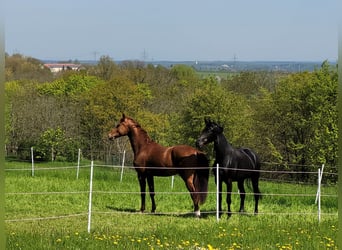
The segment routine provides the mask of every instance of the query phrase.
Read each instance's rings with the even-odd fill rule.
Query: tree
[[[276,87],[274,92],[264,90],[261,98],[255,102],[256,110],[256,128],[259,134],[259,139],[262,139],[268,146],[264,148],[262,152],[267,152],[266,148],[272,153],[267,155],[269,160],[282,161],[289,163],[299,164],[303,166],[302,170],[306,170],[305,166],[312,164],[336,164],[337,158],[337,113],[336,109],[337,87],[337,75],[336,71],[331,71],[328,63],[324,62],[321,68],[313,72],[304,72],[292,74],[280,81]]]
[[[209,118],[218,122],[224,126],[224,132],[228,139],[233,145],[240,146],[248,146],[253,147],[252,142],[253,135],[251,129],[251,110],[246,101],[243,97],[233,94],[226,90],[211,78],[206,80],[201,88],[197,88],[184,105],[183,110],[180,112],[178,132],[179,136],[178,140],[184,143],[195,146],[195,142],[204,126],[204,118]]]
[[[81,140],[80,134],[80,124],[83,106],[81,95],[88,91],[98,83],[98,78],[91,76],[87,76],[80,73],[69,73],[54,81],[45,83],[40,83],[28,81],[19,81],[6,83],[6,94],[9,98],[6,98],[6,125],[7,123],[6,135],[7,143],[14,148],[27,148],[35,145],[45,130],[61,128],[64,132],[66,137],[72,141]]]
[[[49,154],[47,153],[50,152],[51,154],[51,161],[57,160],[56,159],[56,157],[59,152],[62,151],[62,147],[64,146],[65,142],[65,137],[64,133],[62,129],[58,127],[59,128],[53,129],[48,129],[42,133],[40,139],[38,143],[38,147],[37,147],[40,154],[43,159],[47,159]]]
[[[226,79],[222,79],[221,83],[224,87],[233,92],[239,94],[246,96],[248,98],[259,95],[260,88],[266,89],[270,91],[273,91],[276,84],[282,77],[287,76],[283,73],[276,72],[256,71],[244,71],[237,74],[235,74],[231,77]]]
[[[130,79],[125,78],[125,76],[116,76],[110,81],[100,83],[90,91],[86,92],[83,96],[84,107],[81,120],[82,134],[85,144],[85,146],[89,151],[92,158],[93,154],[96,150],[108,150],[106,142],[107,142],[107,134],[110,128],[116,125],[116,123],[122,115],[122,111],[133,117],[144,109],[142,104],[151,96],[147,86],[138,85],[133,83]]]
[[[109,80],[113,77],[114,77],[116,72],[118,71],[118,67],[112,59],[108,56],[101,56],[97,65],[97,66],[93,68],[94,72],[95,75],[103,79],[104,80]]]
[[[51,82],[43,83],[37,86],[37,89],[40,94],[45,95],[59,97],[67,97],[76,98],[84,92],[88,91],[98,84],[101,80],[94,76],[89,76],[82,72],[66,71],[61,77]]]
[[[52,80],[53,76],[51,72],[48,68],[44,67],[43,63],[37,59],[30,57],[26,57],[20,54],[14,54],[11,56],[6,54],[5,61],[5,75],[6,81],[18,80],[22,80],[26,79],[42,82]]]

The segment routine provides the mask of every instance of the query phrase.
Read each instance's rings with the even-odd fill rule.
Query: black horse
[[[249,178],[252,182],[255,204],[254,214],[258,214],[258,202],[261,197],[261,194],[259,190],[260,162],[258,156],[251,150],[247,148],[233,148],[231,144],[227,140],[223,133],[223,127],[216,123],[209,120],[205,119],[205,127],[196,142],[196,146],[200,148],[209,143],[214,141],[214,150],[216,154],[216,157],[213,169],[215,177],[215,183],[217,183],[216,176],[217,163],[219,166],[219,205],[220,217],[222,213],[222,182],[225,182],[227,186],[227,192],[228,216],[230,217],[232,213],[230,208],[231,202],[232,182],[237,181],[240,194],[240,213],[244,213],[244,203],[245,197],[244,180]]]

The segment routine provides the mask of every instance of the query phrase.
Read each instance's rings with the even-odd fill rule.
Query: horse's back
[[[140,151],[136,158],[136,164],[141,166],[160,167],[173,168],[174,167],[183,160],[187,158],[188,159],[192,158],[197,159],[197,155],[205,154],[190,146],[186,145],[179,145],[168,147],[166,147],[156,143],[148,144],[144,149]]]
[[[172,158],[173,162],[177,165],[179,164],[186,159],[187,159],[187,164],[189,164],[193,163],[194,165],[198,165],[204,167],[208,167],[209,165],[208,160],[204,152],[198,150],[190,146],[186,145],[178,145],[172,147]],[[192,159],[191,161],[189,160]]]
[[[164,147],[156,143],[150,143],[148,144],[147,144],[139,150],[139,152],[135,154],[134,159],[134,166],[141,168],[143,170],[144,167],[167,167],[171,165],[172,163],[169,150],[167,147]]]
[[[198,150],[190,146],[186,145],[178,145],[171,147],[172,151],[172,155],[177,158],[181,158],[193,155],[197,153],[198,151]]]
[[[248,148],[241,148],[240,150],[244,153],[251,163],[252,165],[253,163],[253,168],[256,169],[260,169],[260,161],[258,155],[252,150]]]

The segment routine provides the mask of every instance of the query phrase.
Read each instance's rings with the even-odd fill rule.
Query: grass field
[[[35,175],[31,177],[30,164],[6,162],[6,215],[7,249],[337,249],[338,219],[337,186],[323,186],[322,191],[322,213],[320,223],[317,217],[317,206],[315,202],[316,186],[261,181],[260,188],[264,195],[260,203],[258,216],[234,214],[229,220],[225,214],[218,223],[215,214],[216,201],[214,178],[210,176],[208,200],[201,206],[202,218],[196,220],[192,213],[192,202],[183,182],[179,177],[175,178],[174,188],[171,190],[171,177],[155,178],[157,214],[143,213],[138,212],[140,205],[139,185],[134,171],[126,169],[121,183],[120,180],[120,169],[95,165],[94,172],[91,233],[87,233],[89,185],[89,166],[80,169],[79,179],[76,179],[76,169],[63,168],[63,164],[41,164],[36,167]],[[254,203],[252,195],[246,195],[246,211],[252,213]],[[239,204],[239,196],[233,195],[233,211],[237,211]],[[151,206],[148,196],[146,202],[148,211]],[[18,169],[29,169],[22,172]]]

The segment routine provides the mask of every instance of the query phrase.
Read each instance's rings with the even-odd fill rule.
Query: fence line
[[[171,215],[175,216],[190,215],[195,212],[157,212],[153,213],[151,212],[147,212],[141,213],[138,209],[135,213],[133,212],[118,211],[112,212],[96,211],[92,211],[92,214],[125,214],[142,216],[147,215]],[[83,216],[88,216],[90,213],[78,213],[80,214],[59,215],[44,217],[21,218],[15,219],[5,219],[4,221],[7,223],[21,222],[30,221],[35,221],[52,220],[69,218]],[[290,213],[278,212],[260,212],[257,214],[266,216],[287,215],[311,215],[313,216],[318,214],[315,212],[294,212]],[[201,211],[201,214],[214,214],[218,211],[214,210],[209,211]],[[324,213],[324,212],[320,215],[329,216],[338,216],[338,212],[334,213]],[[245,212],[244,214],[253,216],[254,212]],[[239,214],[241,213],[232,211],[231,214]],[[219,211],[222,212],[227,212],[225,211]]]
[[[91,169],[90,180],[90,191],[60,192],[40,192],[22,193],[6,193],[6,195],[46,195],[55,194],[59,195],[64,194],[82,194],[89,193],[89,198],[88,213],[70,215],[52,216],[48,217],[44,217],[17,219],[13,219],[5,220],[5,222],[29,221],[40,220],[47,220],[64,218],[84,215],[88,215],[88,232],[90,232],[91,225],[92,203],[92,193],[105,194],[140,194],[140,192],[119,192],[97,191],[92,191],[93,168],[94,166],[92,161],[89,169]],[[264,194],[262,195],[277,196],[302,196],[311,197],[317,196],[317,194]],[[259,214],[269,215],[277,215],[281,214],[290,215],[296,214],[300,215],[307,214],[317,214],[315,213],[264,213]],[[76,166],[72,167],[67,167],[45,168],[40,168],[40,170],[57,170],[76,168]],[[154,192],[157,194],[188,194],[188,192]],[[319,193],[320,195],[328,197],[337,197],[337,195],[323,195]],[[157,213],[160,214],[181,214],[174,211],[174,213]],[[328,215],[335,215],[339,213],[322,213]],[[96,165],[99,167],[110,167],[107,165]],[[322,176],[321,172],[319,172],[319,182]],[[295,172],[298,173],[303,173],[310,174],[310,172],[303,172]],[[94,213],[108,213],[106,212],[102,212],[94,211]],[[235,195],[240,194],[237,192],[231,192]],[[279,173],[279,171],[266,171],[269,172],[274,172]],[[218,194],[218,192],[207,192],[212,193]],[[251,195],[254,193],[246,193],[245,194]],[[321,214],[319,210],[319,220]],[[118,166],[118,168],[122,168],[122,166]],[[215,211],[217,215],[219,211]],[[6,169],[9,170],[15,170],[13,169]],[[88,165],[83,167],[89,167]],[[116,166],[110,166],[112,168]],[[30,168],[25,170],[31,170]],[[315,174],[317,172],[311,172]],[[202,212],[205,213],[210,213],[208,212]],[[294,173],[293,171],[289,173]],[[328,172],[324,174],[329,174]],[[225,191],[221,193],[226,193]],[[189,214],[188,212],[184,214]],[[259,172],[263,172],[262,170]]]
[[[282,170],[278,171],[270,170],[265,170],[259,169],[261,170],[245,169],[226,168],[224,168],[228,170],[243,171],[254,172],[267,173],[288,174],[317,174],[317,171],[312,172],[304,171],[296,171]],[[42,170],[52,170],[73,169],[77,169],[79,167],[78,166],[67,166],[63,167],[43,167],[35,168],[35,171]],[[122,166],[110,165],[105,165],[97,164],[93,166],[95,167],[110,168],[115,168],[122,169]],[[5,169],[5,171],[30,171],[33,169],[29,168],[25,168],[21,169],[17,168],[13,168],[11,169]],[[145,167],[124,166],[126,167],[123,168],[134,170],[134,169],[145,168]],[[182,167],[182,169],[204,169],[201,167],[197,167],[199,168],[193,167]],[[147,167],[150,169],[165,169],[165,167]],[[339,174],[337,173],[329,173],[325,172],[324,175],[333,175],[337,176]],[[79,166],[81,168],[88,168],[91,166],[89,165],[82,165],[84,166]]]
[[[142,215],[175,215],[173,216],[191,215],[195,213],[193,212],[157,212],[151,213],[153,212],[146,212],[142,213],[139,211],[135,211],[137,212],[132,214]],[[317,215],[317,213],[315,212],[294,212],[290,213],[280,212],[258,212],[258,215],[273,215],[271,216],[278,215]],[[117,211],[113,212],[93,211],[94,214],[131,214],[133,213],[129,211]],[[214,214],[218,211],[214,210],[211,210],[207,211],[201,211],[201,214]],[[338,212],[334,213],[322,213],[322,215],[329,216],[338,216]],[[254,212],[244,212],[244,215],[249,215],[254,216]],[[242,214],[239,212],[235,212],[233,211],[230,213],[235,214]],[[223,212],[225,213],[227,211],[220,211],[218,212]]]
[[[18,192],[6,193],[6,195],[64,195],[85,194],[89,194],[89,191],[72,191],[70,192],[30,192],[26,193],[22,192]],[[268,193],[266,194],[264,193],[261,195],[266,196],[275,196],[296,197],[316,197],[317,194],[312,194],[290,193]],[[115,194],[121,195],[128,194],[133,194],[138,195],[142,193],[147,195],[149,194],[148,190],[147,192],[142,192],[138,191],[134,192],[128,192],[122,191],[118,192],[114,191],[95,191],[97,190],[91,192],[94,194],[110,194],[108,195]],[[155,191],[154,193],[157,195],[189,195],[189,192],[175,192],[171,191],[167,192],[161,192]],[[338,195],[330,194],[321,194],[321,197],[338,197]],[[239,195],[242,193],[236,192],[231,192],[232,195]],[[254,195],[254,193],[245,192],[244,194],[247,195]],[[218,192],[207,192],[207,194],[215,194]],[[222,194],[226,194],[226,192],[219,192]],[[200,193],[202,192],[197,192]]]
[[[76,194],[87,194],[90,192],[88,191],[79,191],[63,192],[56,192],[52,191],[54,192],[28,192],[26,193],[22,192],[14,193],[16,192],[4,193],[7,195],[50,195],[54,194],[59,195],[66,195],[71,194],[69,195]]]
[[[79,214],[63,215],[44,217],[39,217],[29,218],[13,219],[5,220],[5,222],[12,222],[29,221],[34,221],[49,220],[60,219],[64,218],[68,218],[82,216],[88,215],[88,213],[83,213]]]
[[[44,170],[66,170],[70,169],[85,168],[89,168],[89,165],[85,165],[83,166],[73,166],[57,167],[38,167],[40,168],[35,167],[35,171]],[[13,168],[11,169],[5,169],[5,171],[30,171],[33,169],[27,168],[23,168],[21,169],[17,168]]]
[[[283,162],[284,163],[270,162],[262,162],[260,163],[266,165],[270,165],[287,166],[295,166],[312,167],[321,167],[321,165],[305,164],[301,165],[293,163],[289,163]],[[333,168],[338,169],[338,166],[330,166],[330,168]]]
[[[315,168],[321,167],[321,164],[318,165],[310,164],[299,165],[295,163],[277,162],[261,162],[261,164],[268,165],[287,166],[294,166],[313,167],[317,167]],[[81,154],[81,152],[85,152],[90,153],[90,152],[97,153],[109,153],[106,151],[97,151],[85,150],[77,149],[79,150],[75,151],[75,154]],[[23,147],[25,148],[21,148],[21,150],[25,150],[32,156],[31,150],[35,148],[33,147]],[[126,154],[126,152],[118,152],[117,154],[113,154],[111,151],[110,155],[119,155]],[[20,161],[27,162],[32,162],[32,157],[30,157],[31,158],[26,160],[22,160]],[[339,169],[338,168],[338,166],[329,166],[329,168]],[[122,161],[117,164],[120,165],[121,165],[125,158],[125,156],[124,155]],[[6,144],[5,147],[6,149]]]

